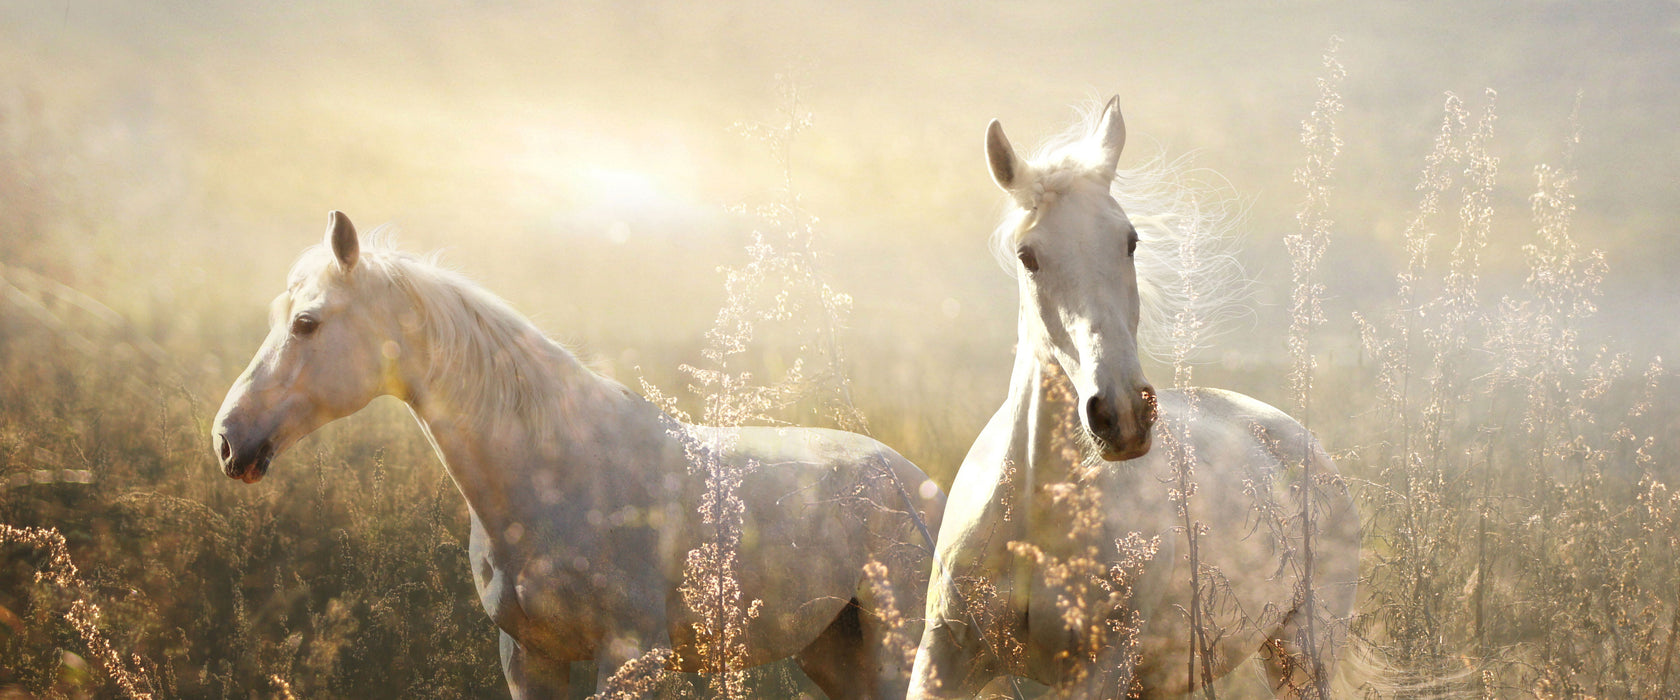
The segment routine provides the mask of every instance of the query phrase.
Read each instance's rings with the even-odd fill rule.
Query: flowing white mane
[[[1103,104],[1094,102],[1079,108],[1079,118],[1066,130],[1042,143],[1027,162],[1031,185],[1019,189],[1035,201],[1017,201],[991,236],[992,252],[1010,275],[1015,273],[1016,239],[1033,206],[1050,201],[1077,179],[1108,180],[1110,192],[1137,230],[1140,240],[1134,257],[1141,303],[1141,320],[1137,335],[1140,349],[1159,359],[1168,359],[1183,347],[1186,357],[1207,346],[1218,333],[1248,313],[1249,282],[1235,255],[1240,243],[1237,232],[1244,208],[1216,172],[1191,169],[1187,155],[1170,160],[1159,152],[1134,168],[1106,172],[1090,140],[1102,117]]]
[[[500,298],[461,274],[441,266],[433,255],[422,256],[398,250],[389,237],[376,230],[361,250],[356,273],[366,275],[407,296],[419,313],[416,320],[430,354],[427,383],[445,394],[431,399],[452,401],[457,412],[479,422],[515,417],[538,423],[552,420],[560,409],[555,400],[562,395],[556,365],[571,365],[587,371],[566,348],[545,336],[536,325]],[[315,272],[333,261],[333,252],[322,244],[305,250],[291,272],[290,279]]]

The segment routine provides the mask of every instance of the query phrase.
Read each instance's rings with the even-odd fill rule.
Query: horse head
[[[1041,357],[1059,364],[1078,394],[1079,415],[1087,434],[1106,461],[1135,459],[1149,452],[1156,394],[1141,370],[1137,338],[1141,302],[1134,258],[1139,235],[1109,189],[1127,133],[1116,100],[1110,99],[1094,132],[1057,160],[1029,162],[1017,155],[995,119],[989,126],[985,149],[994,182],[1012,197],[1016,210],[1004,226],[1013,248],[1020,293],[1019,331],[1023,349],[1036,346]]]
[[[377,396],[392,391],[393,362],[400,353],[401,328],[392,311],[367,300],[389,284],[358,265],[360,254],[357,231],[346,216],[334,211],[323,244],[307,250],[289,275],[288,287],[271,305],[269,334],[246,369],[234,383],[217,414],[213,429],[213,449],[224,474],[251,484],[262,478],[272,460],[295,442],[330,421],[355,413]]]

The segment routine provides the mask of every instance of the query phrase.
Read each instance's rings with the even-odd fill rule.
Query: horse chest
[[[1005,463],[967,464],[960,470],[948,496],[941,527],[938,560],[952,577],[960,581],[966,578],[997,579],[1008,567],[1010,542],[1024,538],[1025,514],[1019,503],[1014,470]]]
[[[1071,659],[1084,658],[1100,649],[1117,644],[1157,611],[1173,567],[1176,550],[1172,534],[1171,511],[1161,506],[1162,498],[1130,498],[1143,474],[1134,471],[1121,475],[1126,478],[1091,481],[1055,481],[1033,485],[1025,512],[1025,538],[1010,545],[1014,563],[1013,585],[1025,663],[1031,676],[1051,682],[1065,674]]]
[[[497,626],[523,643],[543,650],[549,655],[561,658],[590,658],[594,644],[622,615],[626,592],[644,592],[648,587],[629,580],[624,567],[608,564],[600,549],[529,547],[490,538],[475,518],[469,556],[482,606]],[[631,567],[644,571],[647,566]]]

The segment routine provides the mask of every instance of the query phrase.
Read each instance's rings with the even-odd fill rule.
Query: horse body
[[[354,412],[381,393],[407,401],[468,504],[471,522],[469,559],[484,608],[500,629],[504,669],[515,698],[562,696],[569,692],[569,662],[597,660],[600,680],[652,648],[669,647],[674,670],[701,671],[706,660],[724,658],[733,669],[797,655],[804,670],[832,697],[873,697],[903,693],[872,592],[885,585],[905,605],[917,605],[925,588],[929,554],[915,520],[943,509],[937,489],[922,489],[926,476],[889,448],[864,436],[820,429],[699,427],[679,423],[644,398],[588,369],[509,308],[468,281],[392,250],[361,252],[347,220],[336,214],[327,245],[305,252],[280,300],[270,337],[228,395],[216,422],[216,444],[225,472],[248,482],[261,478],[273,456],[321,424]],[[704,582],[705,571],[689,571],[691,553],[716,540],[718,519],[700,511],[712,472],[735,476],[741,523],[732,568],[740,596],[730,599],[741,626],[728,649],[701,649],[716,642],[697,631],[719,622],[696,614],[681,590],[686,579]],[[886,564],[887,581],[865,582],[865,565],[872,560]],[[716,566],[716,554],[696,559],[696,567]]]
[[[1134,360],[1143,284],[1159,304],[1161,279],[1148,279],[1143,255],[1162,256],[1160,219],[1146,223],[1142,239],[1108,191],[1125,130],[1112,100],[1087,140],[1074,140],[1031,163],[1016,157],[994,121],[987,140],[994,178],[1020,206],[999,239],[1018,264],[1020,337],[1008,397],[972,446],[952,485],[936,552],[924,632],[912,676],[910,697],[968,698],[1002,675],[1032,678],[1071,698],[1168,697],[1192,692],[1260,652],[1275,691],[1285,695],[1315,682],[1295,662],[1310,659],[1327,667],[1346,630],[1328,622],[1351,609],[1357,572],[1358,518],[1328,456],[1303,426],[1272,406],[1233,392],[1195,388],[1154,393]],[[1117,387],[1135,387],[1150,409],[1128,430],[1125,403],[1108,404]],[[1308,556],[1304,513],[1311,513],[1312,556]],[[1303,490],[1303,467],[1313,471],[1310,497]]]
[[[1116,697],[1127,687],[1114,675],[1124,675],[1147,697],[1178,697],[1192,690],[1188,673],[1190,576],[1182,517],[1167,494],[1176,478],[1170,450],[1159,447],[1136,459],[1118,462],[1090,460],[1058,439],[1057,428],[1077,419],[1053,387],[1061,370],[1034,363],[975,443],[952,486],[935,562],[934,585],[929,594],[928,663],[940,678],[973,680],[934,695],[960,697],[999,674],[1015,674],[1063,689],[1080,674],[1074,660],[1095,656],[1110,665],[1075,696]],[[1192,519],[1204,527],[1199,555],[1204,571],[1217,571],[1224,583],[1204,624],[1219,630],[1220,641],[1213,646],[1212,676],[1221,677],[1274,639],[1296,653],[1301,558],[1299,485],[1301,457],[1310,456],[1320,474],[1329,463],[1319,446],[1297,422],[1271,406],[1234,392],[1198,388],[1160,392],[1158,429],[1182,430],[1192,440],[1197,488],[1190,504]],[[1045,578],[1038,559],[1061,563],[1088,556],[1106,564],[1138,556],[1116,545],[1134,532],[1157,546],[1133,576],[1125,607],[1112,618],[1138,640],[1132,653],[1102,655],[1067,617],[1070,604],[1096,610],[1102,601]],[[1358,517],[1344,488],[1321,489],[1314,504],[1316,546],[1339,554],[1358,544]],[[1328,611],[1351,609],[1357,559],[1322,555],[1315,563],[1319,605]],[[972,630],[965,590],[982,581],[995,588],[994,629]],[[1098,505],[1099,529],[1081,533],[1079,505],[1067,502],[1072,489]],[[1333,641],[1339,631],[1325,628],[1323,644]],[[1034,546],[1031,555],[1019,552],[1019,542]]]
[[[496,491],[494,506],[475,493],[468,496],[474,524],[469,557],[485,609],[522,653],[544,659],[551,669],[566,661],[599,660],[604,670],[614,668],[652,646],[670,646],[677,671],[704,671],[698,627],[707,624],[681,594],[687,554],[716,539],[717,526],[704,520],[705,474],[692,469],[683,440],[729,446],[715,458],[742,475],[736,494],[744,507],[734,569],[742,606],[758,601],[759,614],[742,620],[733,662],[750,666],[798,655],[815,641],[854,600],[874,612],[861,572],[869,560],[881,561],[896,578],[889,582],[906,600],[915,601],[925,586],[926,557],[896,484],[916,484],[927,478],[900,456],[871,439],[838,431],[778,428],[717,429],[677,424],[641,398],[626,396],[627,410],[646,421],[620,420],[611,429],[641,423],[655,439],[588,459],[508,453],[494,468],[516,482],[541,486]],[[440,443],[440,452],[458,481],[477,455]]]

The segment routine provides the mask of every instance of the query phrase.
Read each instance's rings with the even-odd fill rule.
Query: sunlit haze
[[[1129,159],[1191,153],[1250,203],[1248,267],[1263,283],[1260,303],[1277,303],[1282,234],[1294,225],[1299,122],[1310,108],[1319,55],[1335,35],[1348,71],[1343,164],[1333,184],[1337,235],[1326,266],[1345,279],[1336,312],[1357,308],[1360,294],[1384,294],[1415,183],[1447,90],[1479,109],[1484,87],[1498,90],[1499,217],[1488,272],[1510,283],[1520,279],[1532,167],[1561,159],[1575,97],[1580,95],[1580,231],[1610,254],[1604,326],[1613,333],[1647,332],[1616,306],[1675,309],[1677,288],[1666,268],[1677,252],[1663,213],[1676,209],[1675,123],[1680,123],[1678,12],[1674,3],[1362,3],[1259,5],[1152,3],[900,5],[621,3],[513,4],[399,3],[210,6],[76,2],[8,3],[0,11],[4,100],[36,118],[18,137],[67,154],[78,194],[119,215],[89,235],[114,260],[139,249],[191,274],[167,274],[173,286],[200,275],[230,298],[259,299],[270,285],[222,282],[274,280],[333,208],[369,225],[392,222],[407,248],[451,247],[449,259],[544,319],[549,328],[611,354],[639,341],[595,319],[624,313],[626,298],[670,304],[658,321],[667,328],[703,328],[716,301],[714,267],[738,256],[749,222],[726,212],[765,199],[782,183],[774,155],[737,133],[735,124],[774,121],[788,80],[813,121],[790,151],[795,185],[831,257],[825,272],[857,299],[856,340],[950,347],[976,338],[1002,356],[1012,334],[1012,287],[990,262],[981,243],[1002,206],[980,156],[981,131],[994,116],[1022,138],[1060,128],[1083,99],[1119,94],[1133,138]],[[610,265],[583,254],[600,241],[634,248],[586,287],[567,284],[568,271]],[[922,314],[948,298],[960,303],[960,317]],[[1260,339],[1274,313],[1262,307]]]

